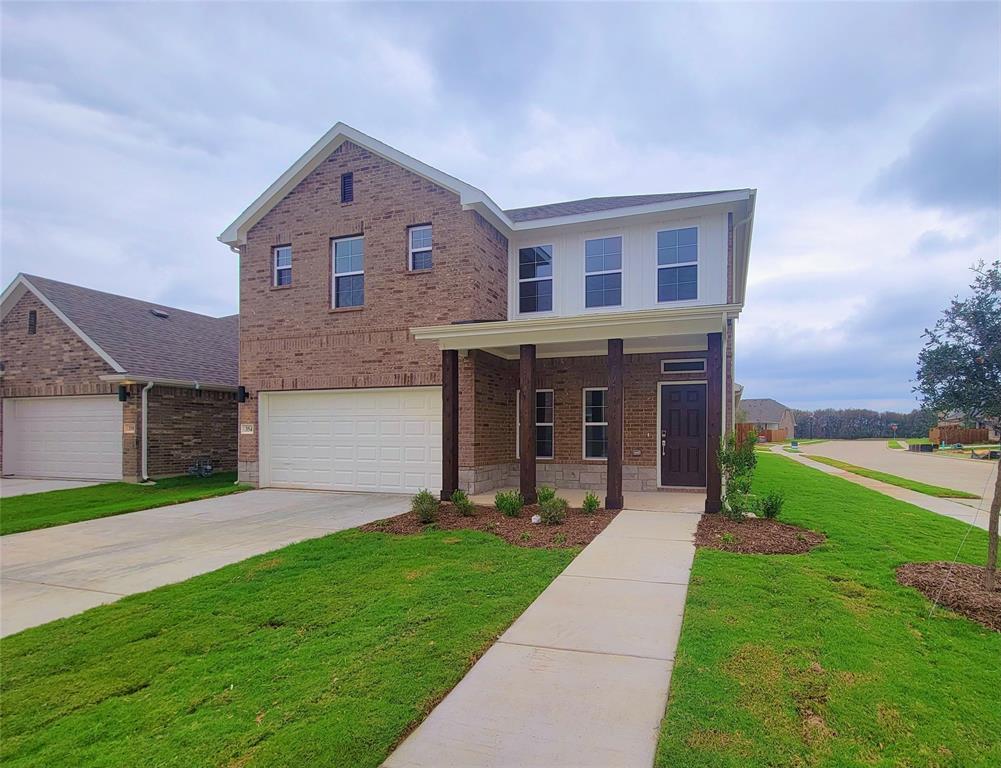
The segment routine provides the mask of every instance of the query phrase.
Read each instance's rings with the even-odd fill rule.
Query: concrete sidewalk
[[[653,762],[662,718],[665,711],[674,656],[681,627],[690,569],[695,553],[693,538],[705,497],[693,494],[686,513],[623,510],[538,598],[473,667],[470,672],[383,764],[390,768],[438,768],[465,766],[536,768],[649,767]]]
[[[781,446],[772,447],[773,452],[793,459],[805,465],[879,492],[891,497],[914,505],[935,513],[953,518],[986,530],[988,525],[989,498],[977,501],[969,500],[965,503],[931,496],[845,471],[832,466],[811,460],[803,454],[795,454],[782,450]],[[994,487],[992,480],[988,492]],[[996,468],[998,462],[993,462]],[[971,503],[979,506],[970,506]]]

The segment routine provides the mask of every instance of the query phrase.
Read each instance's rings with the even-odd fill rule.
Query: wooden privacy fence
[[[736,437],[739,442],[743,442],[748,434],[756,433],[759,441],[770,442],[783,442],[787,437],[787,429],[781,429],[770,430],[764,429],[758,429],[754,423],[737,423],[735,426]]]
[[[956,426],[930,428],[928,436],[930,441],[936,444],[943,442],[947,444],[953,444],[957,443],[966,444],[985,443],[989,441],[988,429],[975,429]]]

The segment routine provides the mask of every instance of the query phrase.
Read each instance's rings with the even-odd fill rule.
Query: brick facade
[[[105,361],[54,313],[31,292],[26,292],[0,323],[0,348],[4,364],[2,397],[43,397],[117,394],[117,384],[100,380],[100,376],[116,373]],[[235,394],[182,388],[154,387],[149,396],[148,408],[150,421],[148,472],[153,477],[183,474],[197,456],[208,455],[218,462],[219,469],[234,470],[236,463],[237,407]],[[141,477],[141,385],[133,384],[127,387],[128,396],[122,407],[123,479],[134,482]],[[33,310],[36,314],[35,334],[28,334],[28,314]],[[2,441],[2,426],[0,422],[0,445]]]
[[[237,405],[235,393],[170,387],[153,387],[148,396],[149,439],[148,470],[151,477],[161,477],[184,474],[196,459],[205,458],[211,459],[216,471],[232,471],[236,469],[237,436]]]
[[[435,344],[414,342],[409,327],[473,320],[502,320],[506,318],[507,240],[477,213],[463,210],[456,195],[351,143],[344,143],[253,227],[241,251],[240,282],[241,315],[240,380],[251,396],[240,408],[239,423],[254,425],[254,434],[241,434],[239,453],[241,478],[256,482],[258,391],[276,390],[441,385],[441,356]],[[364,307],[332,310],[332,239],[363,234],[365,281]],[[408,227],[421,224],[433,225],[433,268],[425,273],[408,270]],[[275,289],[272,271],[273,247],[280,244],[292,245],[292,285]],[[339,178],[346,171],[354,174],[354,201],[341,203]]]

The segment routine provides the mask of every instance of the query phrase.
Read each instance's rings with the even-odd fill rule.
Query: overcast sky
[[[71,4],[5,2],[2,7],[2,278],[5,286],[20,270],[219,316],[237,311],[237,257],[215,239],[219,232],[338,119],[483,189],[503,208],[592,196],[750,187],[759,189],[747,302],[738,330],[737,375],[748,397],[773,397],[795,407],[912,408],[911,382],[921,332],[969,281],[969,265],[1001,252],[1001,5],[987,4],[580,5]]]

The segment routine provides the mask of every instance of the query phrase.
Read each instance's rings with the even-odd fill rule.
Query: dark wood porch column
[[[520,393],[519,409],[520,431],[520,491],[526,503],[531,504],[537,502],[536,486],[535,379],[536,345],[520,345]]]
[[[722,357],[722,333],[709,333],[708,338],[708,352],[706,357],[707,399],[707,423],[706,492],[705,513],[717,513],[721,511],[721,475],[718,457],[718,452],[721,445],[722,435],[723,362]]]
[[[624,405],[624,363],[622,339],[609,339],[607,356],[608,384],[606,410],[607,432],[607,478],[605,508],[618,510],[623,508],[622,475]]]
[[[457,350],[442,350],[442,477],[441,500],[449,500],[458,486],[459,416],[459,367]]]

